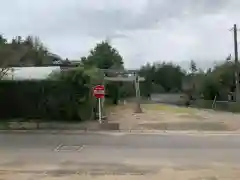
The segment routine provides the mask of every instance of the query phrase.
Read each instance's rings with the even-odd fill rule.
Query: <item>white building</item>
[[[3,79],[21,80],[26,79],[43,79],[47,78],[49,74],[56,70],[60,71],[60,67],[16,67],[18,68],[13,68],[13,70],[9,70],[8,73]]]

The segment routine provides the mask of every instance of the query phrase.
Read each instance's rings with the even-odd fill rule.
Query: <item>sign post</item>
[[[98,99],[98,103],[99,123],[102,124],[102,112],[101,103],[101,99],[104,98],[105,94],[105,87],[102,85],[98,85],[96,86],[95,86],[93,90],[94,96]]]
[[[102,118],[101,105],[101,98],[98,98],[98,102],[99,110],[99,123],[102,124]]]

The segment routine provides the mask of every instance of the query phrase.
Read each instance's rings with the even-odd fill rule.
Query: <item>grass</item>
[[[196,110],[192,108],[181,107],[168,105],[162,104],[145,104],[141,106],[143,107],[143,108],[147,110],[151,110],[162,111],[176,113],[182,113],[195,114],[196,112]]]

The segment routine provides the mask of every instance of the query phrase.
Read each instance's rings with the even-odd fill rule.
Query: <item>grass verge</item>
[[[194,114],[196,113],[196,109],[192,108],[181,107],[177,106],[162,104],[143,104],[142,107],[147,110],[165,111],[167,112],[176,113],[183,113]]]

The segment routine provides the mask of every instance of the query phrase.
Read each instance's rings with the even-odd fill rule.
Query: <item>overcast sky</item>
[[[29,35],[39,36],[46,46],[54,53],[56,53],[65,58],[76,59],[87,54],[92,47],[98,42],[107,38],[110,39],[111,44],[119,50],[124,59],[125,64],[127,68],[137,68],[147,62],[152,62],[162,60],[176,62],[186,67],[191,59],[195,59],[200,67],[206,67],[212,65],[213,61],[225,59],[233,50],[233,35],[229,30],[235,22],[240,25],[240,0],[0,0],[1,4],[0,19],[0,33],[9,38],[18,35],[24,36]]]

